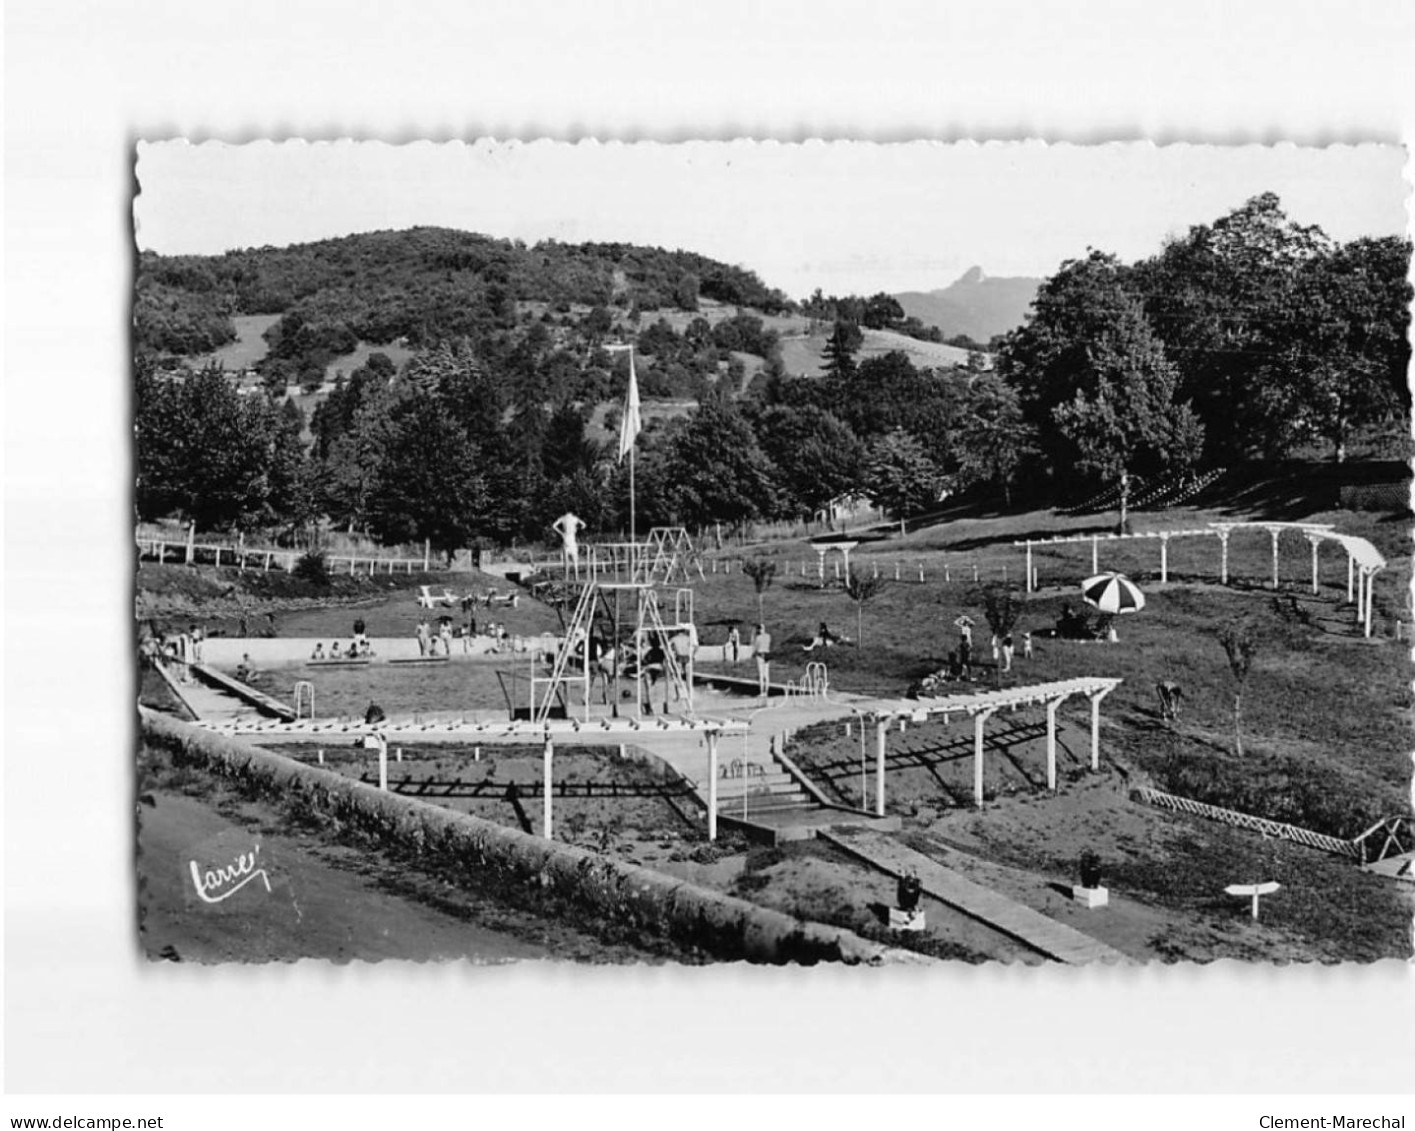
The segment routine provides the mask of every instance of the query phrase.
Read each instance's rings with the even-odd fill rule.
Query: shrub
[[[293,575],[297,578],[325,588],[330,587],[331,579],[326,556],[322,551],[310,550],[303,554],[295,564]]]

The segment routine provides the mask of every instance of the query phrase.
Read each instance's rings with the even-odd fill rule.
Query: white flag
[[[634,366],[634,356],[631,348],[630,355],[630,369],[627,399],[621,423],[618,458],[621,463],[633,446],[635,439],[642,429],[639,394]]]

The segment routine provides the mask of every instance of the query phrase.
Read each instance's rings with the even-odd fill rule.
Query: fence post
[[[430,568],[430,539],[425,539],[424,551],[423,570],[426,574]]]
[[[192,521],[189,526],[185,560],[186,564],[191,564],[194,558],[196,527],[195,521]]]

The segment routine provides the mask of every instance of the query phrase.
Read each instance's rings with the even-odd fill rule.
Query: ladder
[[[547,720],[553,702],[558,694],[568,713],[568,701],[563,698],[563,686],[570,661],[577,649],[583,648],[587,661],[589,636],[592,624],[597,586],[592,582],[582,587],[573,612],[566,627],[566,633],[556,655],[549,677],[531,676],[533,722],[541,723]],[[546,685],[546,691],[543,700],[537,697],[537,685]],[[584,667],[588,679],[588,662]],[[588,712],[588,694],[585,707]]]
[[[644,636],[654,633],[662,643],[665,673],[671,688],[678,697],[687,704],[689,711],[693,709],[692,676],[692,656],[688,656],[686,672],[672,646],[672,636],[683,634],[691,635],[679,621],[670,627],[664,623],[660,610],[657,591],[650,589],[643,592],[642,615],[638,633],[641,650]]]

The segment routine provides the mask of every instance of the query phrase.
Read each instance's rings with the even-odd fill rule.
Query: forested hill
[[[749,271],[688,252],[606,243],[564,244],[549,240],[535,245],[440,228],[373,232],[282,248],[264,247],[211,256],[140,255],[136,284],[135,331],[138,354],[190,357],[206,354],[235,338],[234,315],[279,315],[268,334],[272,347],[261,367],[271,379],[311,380],[330,358],[350,351],[359,340],[376,345],[400,341],[413,350],[465,337],[474,341],[515,326],[527,303],[546,304],[543,313],[607,326],[620,315],[634,319],[662,310],[695,312],[701,299],[771,314],[788,308],[788,299]]]

